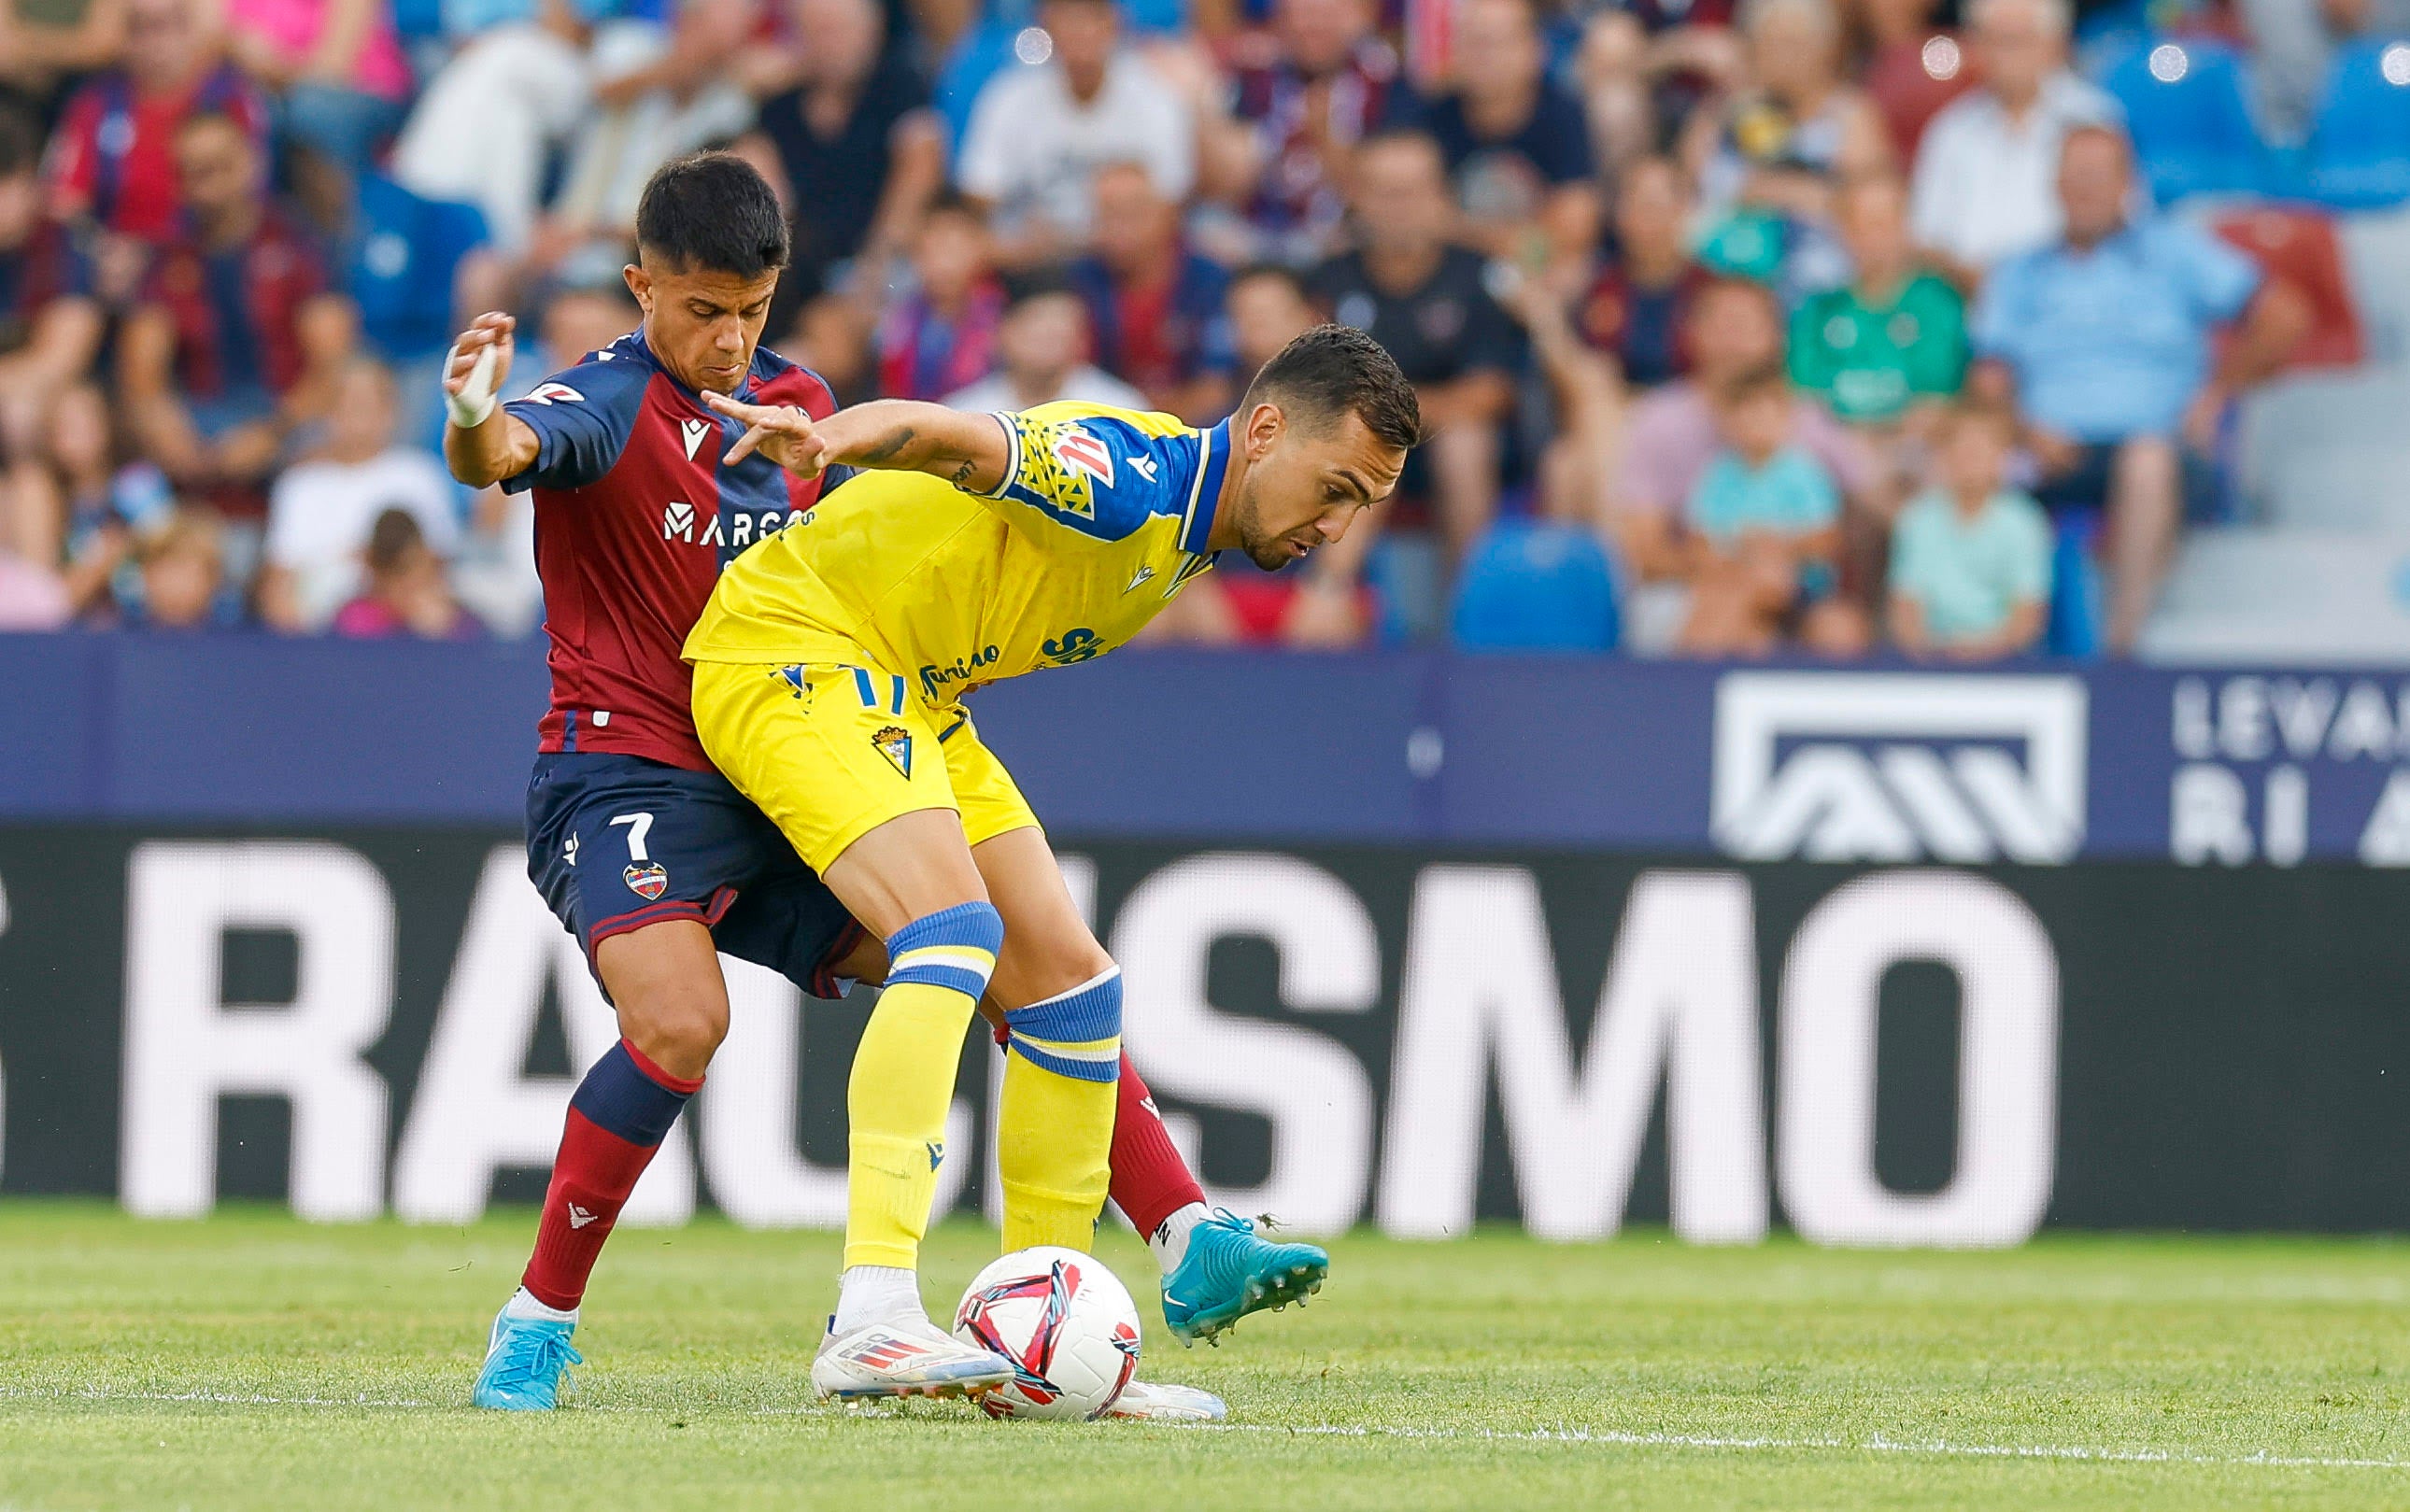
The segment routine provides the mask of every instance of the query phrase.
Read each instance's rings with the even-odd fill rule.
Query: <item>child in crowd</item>
[[[993,241],[980,208],[957,196],[940,196],[926,212],[909,255],[916,287],[893,304],[878,334],[879,383],[885,397],[935,400],[980,380],[994,367],[996,337],[1007,301],[994,267]]]
[[[2024,492],[2005,487],[2004,477],[2015,429],[2014,416],[2005,409],[1967,401],[1945,411],[1937,438],[1938,486],[1921,494],[1904,509],[1895,526],[1890,576],[1890,617],[1893,638],[1909,655],[1977,662],[2034,650],[2045,627],[2053,576],[2052,531],[2043,510]]]
[[[430,640],[476,638],[483,629],[458,603],[449,588],[443,561],[428,545],[416,518],[405,508],[389,508],[377,516],[363,554],[367,580],[366,590],[337,612],[331,624],[335,633],[351,638],[378,638],[409,635]]]
[[[159,529],[141,542],[138,549],[139,602],[127,606],[126,623],[162,630],[192,631],[232,623],[234,617],[225,594],[225,531],[220,515],[206,506],[180,505]]]
[[[1698,655],[1764,655],[1791,632],[1811,648],[1837,655],[1860,652],[1867,638],[1862,616],[1837,596],[1841,493],[1832,475],[1793,435],[1795,408],[1788,381],[1778,367],[1769,366],[1743,373],[1719,395],[1716,414],[1720,449],[1687,501],[1686,519],[1696,561],[1690,617],[1682,647]]]

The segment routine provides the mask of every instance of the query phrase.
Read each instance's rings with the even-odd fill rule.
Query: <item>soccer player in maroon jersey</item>
[[[648,183],[638,211],[639,262],[625,272],[643,327],[506,405],[492,402],[514,354],[514,320],[484,314],[458,340],[446,371],[446,461],[463,483],[533,490],[553,689],[527,801],[530,874],[559,918],[579,939],[618,1018],[623,1039],[588,1071],[573,1098],[528,1270],[495,1322],[472,1399],[479,1406],[536,1411],[554,1407],[588,1278],[622,1206],[726,1035],[730,1011],[717,952],[771,967],[820,997],[837,996],[847,979],[878,981],[887,967],[882,945],[861,931],[771,823],[710,766],[693,730],[682,647],[723,567],[747,546],[807,511],[835,478],[799,480],[760,453],[726,459],[746,427],[705,406],[705,393],[826,417],[835,402],[819,377],[758,346],[789,240],[771,188],[740,158],[712,153],[671,162]],[[1202,1232],[1214,1251],[1266,1243],[1241,1220],[1210,1212],[1134,1070],[1124,1062],[1114,1148],[1112,1195],[1172,1273]],[[1156,1386],[1124,1393],[1127,1416],[1220,1417],[1221,1403],[1205,1393]],[[1237,1291],[1183,1311],[1208,1336],[1259,1303]]]

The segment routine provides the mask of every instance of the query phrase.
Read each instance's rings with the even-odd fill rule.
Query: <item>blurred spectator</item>
[[[1933,22],[1946,0],[1858,0],[1854,11],[1864,52],[1856,75],[1882,119],[1900,165],[1912,163],[1925,127],[1943,108],[1976,85],[1958,38]]]
[[[279,97],[281,134],[353,173],[365,169],[374,150],[399,128],[414,80],[395,34],[390,7],[382,0],[225,0],[231,54],[254,81]]]
[[[12,499],[16,524],[13,549],[26,561],[48,565],[88,555],[105,533],[144,529],[161,522],[174,501],[164,476],[145,463],[121,469],[108,402],[93,384],[78,384],[57,394],[39,430],[14,452],[4,484]],[[10,541],[0,536],[0,551],[10,550]]]
[[[1063,399],[1134,410],[1148,408],[1145,395],[1084,360],[1090,342],[1086,306],[1067,283],[1053,275],[1030,274],[1014,279],[996,338],[997,371],[945,398],[946,404],[957,409],[996,412],[1023,410]]]
[[[881,391],[888,397],[930,400],[972,384],[988,373],[994,364],[996,331],[1002,317],[1004,296],[993,266],[991,240],[980,210],[960,196],[941,196],[930,207],[914,240],[911,259],[913,288],[891,304],[878,338]]]
[[[331,630],[338,635],[354,638],[385,638],[408,636],[435,641],[481,638],[485,630],[453,597],[441,558],[428,544],[416,516],[407,508],[388,508],[374,518],[362,557],[366,579],[365,590],[334,614]]]
[[[2007,466],[2015,433],[2014,414],[1995,405],[1962,404],[1944,412],[1935,433],[1938,486],[1920,495],[1903,510],[1895,528],[1890,570],[1890,621],[1893,639],[1908,654],[1973,662],[2015,655],[2035,648],[2047,624],[2053,569],[2053,532],[2047,517],[2030,496],[2006,486]]]
[[[1225,307],[1231,336],[1235,378],[1242,385],[1293,339],[1314,326],[1319,318],[1301,277],[1280,263],[1264,263],[1241,269],[1230,279],[1226,294]]]
[[[380,364],[362,356],[345,364],[336,383],[325,443],[308,458],[283,472],[272,489],[263,566],[256,593],[260,618],[271,628],[293,634],[320,630],[358,589],[360,558],[376,522],[397,509],[415,521],[422,539],[438,560],[448,560],[457,551],[456,489],[441,461],[429,451],[395,443],[397,409],[393,374]]]
[[[1205,424],[1225,414],[1232,399],[1230,338],[1222,309],[1228,274],[1189,247],[1183,234],[1179,206],[1157,194],[1142,164],[1104,165],[1096,174],[1096,251],[1071,265],[1069,277],[1086,303],[1095,354],[1100,367],[1143,392],[1149,407]]]
[[[1409,460],[1404,490],[1426,493],[1433,502],[1446,560],[1454,560],[1494,514],[1501,472],[1501,429],[1515,402],[1515,377],[1523,362],[1521,333],[1488,290],[1482,256],[1450,240],[1455,216],[1438,145],[1420,132],[1385,131],[1367,140],[1357,154],[1354,212],[1358,247],[1321,266],[1309,283],[1318,300],[1338,322],[1368,331],[1389,351],[1416,389],[1427,442]]]
[[[1694,588],[1682,646],[1693,654],[1753,656],[1766,654],[1792,632],[1809,648],[1832,655],[1860,655],[1867,641],[1864,618],[1837,596],[1841,495],[1833,476],[1796,437],[1798,409],[1780,368],[1768,366],[1739,376],[1722,388],[1716,405],[1717,451],[1692,488],[1686,509]]]
[[[2236,7],[2250,45],[2254,75],[2271,135],[2280,141],[2298,141],[2307,134],[2312,116],[2327,84],[2338,48],[2362,37],[2410,38],[2410,0],[2236,0]]]
[[[65,222],[90,224],[99,233],[91,248],[95,289],[112,306],[131,297],[145,269],[144,244],[155,246],[177,235],[180,206],[178,151],[182,127],[194,116],[206,113],[228,121],[262,151],[267,141],[267,111],[243,74],[224,59],[224,36],[206,0],[127,0],[127,30],[121,65],[86,81],[68,101],[52,139],[49,166],[52,213]]]
[[[126,23],[124,0],[0,0],[0,80],[36,100],[46,99],[61,77],[97,71],[117,61],[124,45]]]
[[[585,119],[591,89],[587,53],[589,25],[572,0],[537,0],[524,5],[504,0],[478,18],[478,30],[424,90],[393,150],[391,173],[399,183],[427,199],[470,203],[479,207],[497,245],[515,255],[526,249],[534,231],[549,155]]]
[[[1909,232],[1906,187],[1894,176],[1859,177],[1841,187],[1837,224],[1852,269],[1850,284],[1806,299],[1793,313],[1789,358],[1792,376],[1800,388],[1818,397],[1841,419],[1863,426],[1892,428],[1909,419],[1911,407],[1954,396],[1963,383],[1967,356],[1963,299],[1948,282],[1920,269]]]
[[[80,260],[58,227],[44,221],[37,176],[38,140],[32,121],[15,109],[0,106],[0,465],[21,458],[34,447],[52,397],[85,373],[100,345],[103,315],[94,302],[83,293]],[[11,526],[12,508],[0,506],[0,549],[6,549],[13,532],[22,532],[23,521]],[[21,549],[28,549],[23,533],[16,533]]]
[[[1689,304],[1709,278],[1691,258],[1686,237],[1691,201],[1679,167],[1667,158],[1647,156],[1626,166],[1617,199],[1613,244],[1578,308],[1577,327],[1587,342],[1615,358],[1622,383],[1634,389],[1651,388],[1678,377],[1688,367],[1680,338]]]
[[[869,269],[874,289],[883,279],[886,263],[904,254],[926,206],[944,180],[944,143],[923,86],[904,48],[890,41],[884,12],[876,0],[791,0],[794,25],[806,41],[801,80],[762,104],[758,128],[775,147],[785,178],[794,229],[789,280],[806,298],[827,288],[833,269],[858,259]]]
[[[1397,54],[1374,31],[1376,7],[1370,0],[1278,0],[1270,30],[1244,35],[1236,43],[1228,114],[1207,124],[1203,165],[1209,193],[1241,206],[1256,236],[1246,254],[1303,266],[1333,252],[1345,209],[1344,184],[1349,157],[1358,141],[1382,122],[1399,85]]]
[[[351,348],[355,323],[349,303],[328,290],[326,269],[315,250],[282,211],[268,202],[261,151],[238,121],[205,112],[185,120],[176,142],[187,230],[161,254],[119,342],[123,388],[143,449],[180,486],[248,487],[268,476],[293,430],[323,414],[333,376]]]
[[[974,109],[956,170],[957,186],[993,211],[1002,260],[1015,267],[1053,260],[1082,246],[1091,233],[1094,171],[1108,161],[1143,162],[1160,193],[1175,202],[1187,198],[1196,177],[1195,133],[1187,105],[1140,56],[1120,47],[1119,20],[1113,0],[1045,0],[1039,18],[1053,52],[1048,62],[1009,68],[985,85]]]
[[[71,614],[70,595],[57,573],[36,560],[20,557],[0,546],[0,632],[39,632],[57,629],[65,624]]]
[[[1662,649],[1673,643],[1690,613],[1689,581],[1695,563],[1682,531],[1682,511],[1719,449],[1715,396],[1743,375],[1783,360],[1782,323],[1775,298],[1764,286],[1738,280],[1717,280],[1702,289],[1691,307],[1684,334],[1692,367],[1687,377],[1639,398],[1627,415],[1621,455],[1606,499],[1608,532],[1618,541],[1627,571],[1642,581],[1627,605],[1627,637],[1638,649]],[[1869,448],[1822,410],[1793,398],[1792,440],[1816,458],[1850,503],[1867,507],[1880,487],[1880,474]]]
[[[548,261],[578,252],[590,239],[601,241],[589,252],[597,265],[608,266],[620,255],[617,244],[632,234],[638,199],[653,170],[671,158],[736,136],[754,121],[753,103],[732,75],[758,19],[754,0],[679,0],[661,8],[621,4],[597,22],[588,52],[595,109],[568,143],[569,162],[539,255]]]
[[[1916,240],[1969,286],[1994,263],[2049,242],[2061,228],[2055,185],[2061,143],[2070,128],[2116,121],[2120,112],[2112,98],[2067,70],[2066,54],[2070,18],[2069,0],[1968,0],[1969,47],[1981,87],[1944,109],[1929,124],[1915,161],[1910,222]]]
[[[235,611],[227,593],[224,527],[219,516],[206,506],[177,505],[158,527],[138,537],[118,537],[110,545],[108,555],[132,554],[136,569],[131,574],[114,574],[123,590],[115,618],[130,627],[189,631],[230,624]],[[93,566],[114,567],[106,560]]]
[[[1578,71],[1600,159],[1615,169],[1637,157],[1663,152],[1679,136],[1692,110],[1705,99],[1735,84],[1746,71],[1744,51],[1731,25],[1737,7],[1731,0],[1627,0],[1594,9],[1585,28],[1578,56]]]
[[[1591,180],[1593,153],[1580,102],[1550,81],[1532,0],[1465,0],[1458,8],[1451,71],[1455,87],[1433,100],[1406,102],[1401,119],[1428,133],[1441,146],[1471,241],[1491,254],[1527,265],[1572,269],[1585,265],[1597,239],[1601,205]]]
[[[1775,281],[1796,292],[1829,286],[1846,277],[1846,265],[1829,227],[1833,189],[1843,177],[1889,167],[1890,143],[1879,115],[1840,73],[1842,35],[1829,0],[1759,0],[1745,12],[1749,81],[1718,109],[1699,111],[1691,119],[1684,153],[1700,186],[1700,214],[1709,235],[1702,258],[1720,271]]]
[[[2310,325],[2308,304],[2295,289],[2262,275],[2248,258],[2190,224],[2158,216],[2127,219],[2133,192],[2131,153],[2122,135],[2098,126],[2075,128],[2065,141],[2058,182],[2065,231],[2061,241],[1997,267],[1987,281],[1972,320],[1980,394],[1995,402],[2018,401],[2027,420],[2027,443],[2042,471],[2038,498],[2054,509],[2106,508],[2112,584],[2105,641],[2113,652],[2131,652],[2170,560],[2185,506],[2214,507],[2220,487],[2212,456],[2228,404],[2239,392],[2274,371]],[[2222,356],[2213,362],[2212,335],[2228,321],[2235,327]]]
[[[880,397],[870,331],[865,328],[863,308],[855,300],[826,294],[804,304],[787,335],[772,345],[774,350],[818,373],[829,385],[840,408]]]

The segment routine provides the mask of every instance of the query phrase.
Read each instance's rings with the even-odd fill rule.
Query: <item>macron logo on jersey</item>
[[[1114,481],[1114,466],[1111,450],[1103,441],[1082,427],[1074,425],[1063,428],[1053,440],[1052,449],[1055,461],[1067,470],[1086,474],[1106,487],[1112,487]]]
[[[687,419],[680,422],[684,442],[685,454],[690,460],[693,460],[704,439],[715,427],[711,421],[694,419]]]
[[[533,388],[527,397],[530,401],[548,405],[556,401],[575,402],[585,402],[585,397],[578,391],[562,383],[555,382],[545,382]]]

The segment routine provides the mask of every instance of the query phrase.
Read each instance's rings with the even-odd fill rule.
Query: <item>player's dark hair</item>
[[[1276,402],[1292,422],[1318,432],[1337,424],[1348,414],[1356,414],[1377,440],[1400,449],[1411,449],[1424,438],[1416,391],[1389,353],[1364,331],[1349,327],[1324,323],[1296,337],[1256,373],[1238,409],[1241,417],[1259,402]]]
[[[708,270],[748,281],[785,268],[790,254],[789,229],[773,189],[750,164],[729,153],[703,153],[671,160],[655,172],[644,190],[637,211],[637,240],[641,250],[678,270]]]
[[[32,119],[12,104],[0,101],[0,178],[12,178],[36,170],[41,149],[40,134]]]

